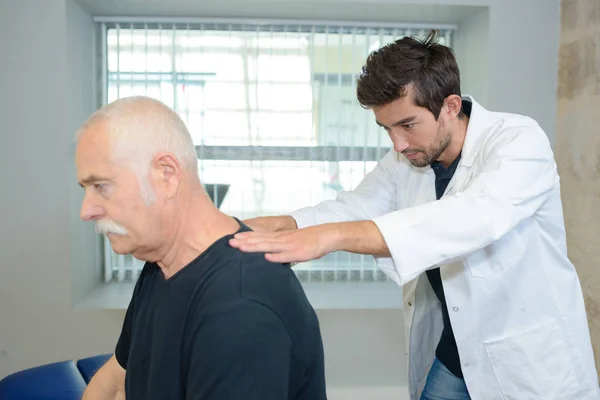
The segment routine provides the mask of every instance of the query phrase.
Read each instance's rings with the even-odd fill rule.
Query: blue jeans
[[[428,375],[425,387],[421,396],[420,400],[471,400],[465,383],[463,379],[455,376],[436,358]]]

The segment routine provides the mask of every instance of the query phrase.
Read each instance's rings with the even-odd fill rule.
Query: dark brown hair
[[[357,97],[360,104],[365,108],[385,105],[405,96],[408,88],[412,86],[414,90],[414,103],[431,111],[436,119],[438,118],[445,98],[451,95],[461,95],[459,69],[452,50],[448,47],[437,43],[437,31],[433,29],[423,41],[410,37],[405,37],[389,44],[373,52],[369,55],[358,80],[357,89]]]

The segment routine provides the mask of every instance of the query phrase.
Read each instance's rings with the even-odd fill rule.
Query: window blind
[[[335,197],[341,190],[352,190],[390,148],[386,133],[376,126],[371,112],[363,109],[356,100],[356,83],[365,59],[371,51],[404,36],[425,37],[430,29],[408,27],[304,23],[200,22],[135,21],[101,22],[103,104],[132,95],[147,95],[158,99],[174,109],[188,126],[196,147],[200,179],[223,212],[241,219],[257,216],[282,214]],[[372,257],[336,251],[316,261],[298,264],[294,269],[301,282],[374,282],[388,279],[377,268]],[[144,264],[130,256],[116,255],[105,239],[104,278],[106,282],[136,280]],[[440,43],[451,45],[452,29],[441,30]]]

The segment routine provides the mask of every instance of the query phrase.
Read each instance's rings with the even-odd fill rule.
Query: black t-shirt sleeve
[[[115,350],[115,357],[117,361],[123,369],[127,369],[127,364],[129,352],[131,335],[132,317],[135,300],[135,294],[134,294],[127,309],[121,332]]]
[[[131,341],[133,320],[136,307],[136,300],[139,295],[144,278],[148,273],[149,265],[146,263],[134,288],[131,300],[128,306],[122,327],[121,333],[117,342],[115,350],[115,357],[117,361],[123,369],[126,369],[128,360]]]
[[[190,361],[186,379],[186,400],[283,400],[288,399],[290,367],[294,357],[292,342],[287,330],[280,318],[271,310],[262,304],[249,300],[241,300],[227,308],[195,321],[195,331],[191,341]]]

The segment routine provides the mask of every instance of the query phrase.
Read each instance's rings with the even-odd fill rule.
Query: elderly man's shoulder
[[[290,264],[275,263],[268,261],[265,257],[264,253],[244,253],[240,252],[240,263],[239,267],[240,277],[240,296],[246,298],[260,300],[264,303],[302,304],[308,306],[309,304],[303,289]]]
[[[193,313],[210,332],[210,327],[234,320],[236,324],[242,324],[247,329],[255,324],[263,324],[267,321],[278,321],[271,327],[278,326],[281,334],[289,335],[291,340],[298,345],[297,351],[310,353],[309,358],[315,357],[314,353],[320,346],[321,341],[319,324],[317,316],[292,268],[289,264],[273,263],[265,259],[264,253],[246,253],[230,248],[226,257],[221,258],[210,275],[209,282],[199,285]]]
[[[251,253],[243,252],[227,245],[228,236],[217,243],[198,260],[201,268],[196,268],[196,276],[190,276],[194,281],[196,302],[200,305],[207,304],[221,308],[228,309],[235,305],[259,304],[279,315],[306,314],[311,314],[313,310],[299,281],[290,264],[274,263],[267,260],[264,253]]]

